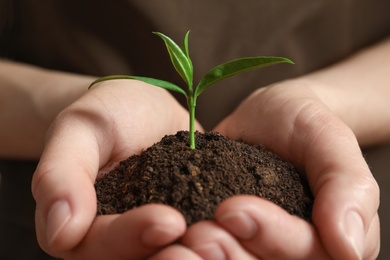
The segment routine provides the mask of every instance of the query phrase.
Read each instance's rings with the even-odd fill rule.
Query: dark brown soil
[[[251,146],[241,142],[231,140],[219,134],[210,132],[204,134],[196,133],[196,150],[189,149],[188,132],[181,131],[174,135],[166,136],[158,143],[150,147],[139,155],[134,155],[121,162],[119,166],[108,174],[97,180],[95,185],[98,202],[98,215],[121,213],[138,206],[148,203],[164,203],[178,209],[185,217],[188,225],[200,220],[212,219],[216,208],[220,203],[229,197],[239,194],[245,194],[256,195],[271,200],[291,214],[299,216],[310,221],[313,201],[313,197],[305,180],[292,165],[266,149],[262,146]]]

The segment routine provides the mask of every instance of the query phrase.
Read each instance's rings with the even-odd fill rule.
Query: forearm
[[[87,90],[88,85],[93,79],[91,77],[53,71],[23,64],[0,60],[0,157],[17,158],[38,158],[43,148],[44,138],[46,132],[51,122],[58,113],[61,110],[80,96]]]
[[[390,140],[390,61],[389,57],[390,51],[390,38],[379,44],[361,51],[347,60],[333,66],[305,76],[298,79],[306,81],[323,102],[345,122],[354,132],[362,146],[372,145]]]

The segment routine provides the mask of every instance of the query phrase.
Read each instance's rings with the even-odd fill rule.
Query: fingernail
[[[257,232],[258,231],[258,227],[255,221],[249,216],[245,213],[241,211],[236,211],[238,212],[231,212],[219,218],[218,221],[221,224],[230,232],[238,238],[247,240],[253,238]]]
[[[48,213],[47,220],[47,240],[49,245],[56,239],[58,235],[64,227],[68,222],[71,217],[71,212],[70,207],[67,201],[65,200],[59,200],[52,205]]]
[[[202,259],[225,260],[227,258],[223,250],[218,244],[214,243],[206,243],[208,244],[199,245],[192,248]]]
[[[362,259],[363,252],[364,248],[364,241],[365,233],[364,228],[363,221],[359,214],[357,212],[353,211],[349,211],[346,215],[345,222],[345,232],[348,239],[357,257],[358,255],[358,259]]]

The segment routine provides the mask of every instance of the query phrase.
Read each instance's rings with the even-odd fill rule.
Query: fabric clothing
[[[74,1],[64,0],[0,0],[0,55],[4,58],[29,63],[48,68],[98,76],[113,74],[123,74],[147,76],[168,80],[184,86],[171,65],[163,43],[152,31],[159,31],[181,42],[187,30],[191,30],[189,46],[195,70],[194,78],[196,83],[206,71],[214,66],[232,59],[247,56],[283,56],[295,61],[295,65],[281,64],[230,78],[205,91],[198,99],[197,119],[209,130],[232,110],[255,89],[278,81],[297,76],[325,67],[345,58],[356,51],[390,35],[390,0],[300,0],[290,1],[244,0],[240,1],[232,0],[148,0],[144,1],[130,0],[117,0],[113,1],[93,0]],[[9,234],[2,231],[0,235],[0,259],[28,259],[17,255],[20,251],[17,242],[10,240]],[[10,197],[5,188],[24,189],[14,178],[3,177],[1,185],[1,216],[7,211],[4,204],[7,200],[24,201],[25,191],[20,196]],[[27,169],[21,170],[17,164],[3,162],[3,175],[23,173],[26,180],[30,180],[35,166],[28,163]],[[25,219],[16,223],[4,222],[2,216],[0,225],[17,225],[25,221],[30,227],[34,212],[31,208]],[[184,104],[184,97],[176,96]]]
[[[0,172],[1,176],[0,189],[0,259],[9,260],[39,260],[54,259],[46,254],[39,248],[35,233],[34,216],[35,204],[31,194],[31,182],[32,174],[36,166],[36,162],[32,161],[0,160]]]
[[[110,74],[127,74],[148,76],[170,80],[183,85],[181,80],[172,67],[162,41],[150,32],[159,31],[181,42],[186,31],[191,29],[190,42],[190,54],[193,60],[195,71],[195,83],[209,69],[218,64],[237,57],[265,55],[282,56],[292,59],[297,65],[282,64],[230,78],[209,89],[200,96],[197,111],[198,120],[209,130],[235,107],[245,97],[255,89],[273,82],[300,75],[321,68],[346,57],[358,49],[377,41],[390,34],[390,0],[316,0],[276,1],[246,0],[242,1],[228,0],[196,0],[171,0],[163,1],[155,0],[141,1],[117,0],[113,2],[92,0],[74,1],[61,0],[53,1],[49,0],[35,1],[31,0],[9,1],[8,16],[12,20],[3,25],[7,30],[3,45],[8,47],[5,52],[9,58],[55,69],[64,70],[99,76]]]

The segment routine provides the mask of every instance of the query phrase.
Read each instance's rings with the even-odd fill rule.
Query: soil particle
[[[200,220],[213,219],[216,207],[223,201],[232,196],[240,194],[256,195],[272,201],[283,208],[291,214],[296,215],[310,221],[313,201],[312,195],[306,181],[293,165],[285,161],[262,146],[251,146],[239,141],[233,141],[215,132],[196,133],[196,150],[191,149],[188,145],[189,141],[188,132],[181,131],[174,135],[166,136],[159,142],[148,148],[138,155],[134,155],[123,161],[113,170],[96,181],[95,188],[97,193],[98,205],[97,215],[122,213],[130,209],[149,203],[161,203],[169,205],[177,209],[184,215],[188,225]]]

